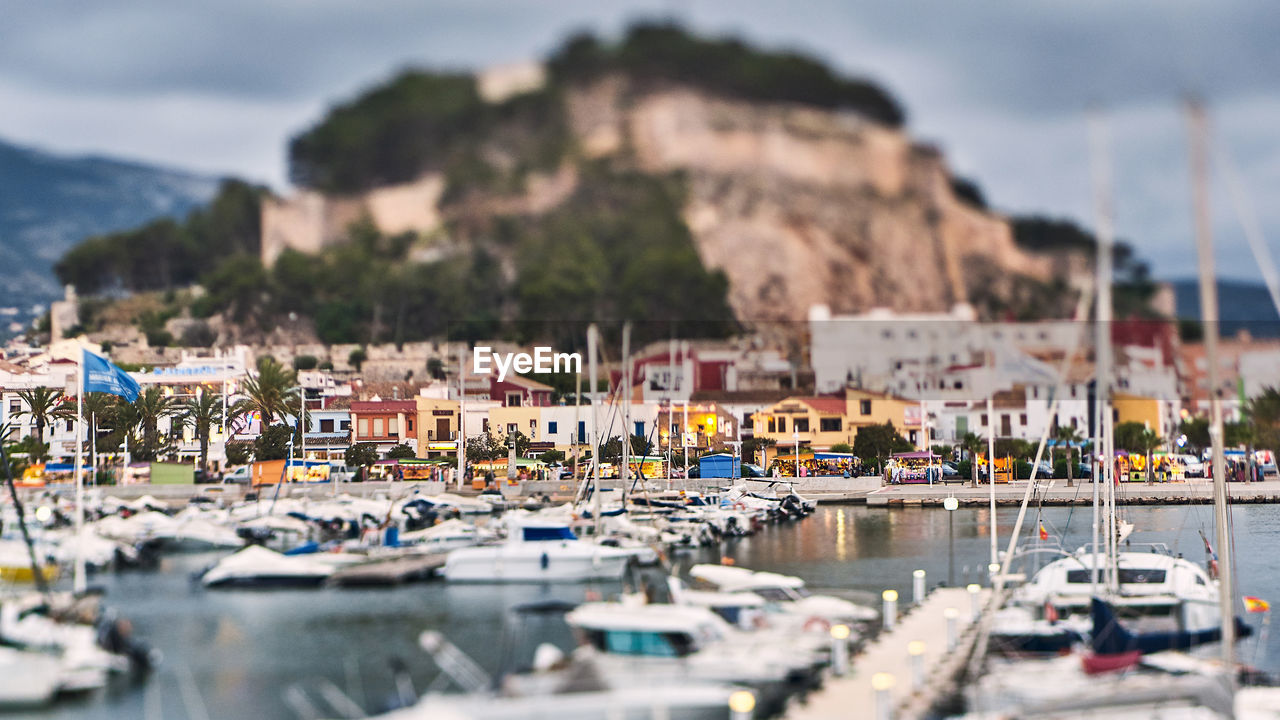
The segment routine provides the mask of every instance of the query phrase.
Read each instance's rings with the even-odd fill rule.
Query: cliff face
[[[801,322],[812,305],[825,304],[835,313],[862,312],[878,306],[904,311],[944,311],[961,302],[973,302],[981,315],[993,315],[1016,303],[1018,294],[1054,278],[1051,261],[1018,249],[1005,219],[962,203],[953,193],[945,161],[935,150],[915,143],[905,133],[853,115],[792,104],[771,104],[726,99],[677,85],[639,90],[622,76],[612,76],[564,91],[565,117],[579,152],[589,159],[608,157],[646,172],[682,175],[687,193],[683,214],[705,267],[724,271],[730,283],[729,302],[742,322]],[[375,189],[361,196],[327,198],[313,191],[263,204],[263,261],[269,265],[284,247],[312,253],[337,241],[354,218],[366,213],[387,232],[438,232],[455,209],[440,206],[442,181],[437,173],[412,184]],[[467,212],[497,215],[540,215],[557,207],[581,182],[569,159],[549,178],[533,172],[524,182],[524,193],[469,198]]]
[[[718,99],[685,89],[669,89],[629,100],[624,81],[612,80],[573,92],[568,102],[573,128],[588,153],[597,155],[629,151],[641,167],[653,171],[683,171],[690,191],[684,215],[706,266],[723,270],[731,282],[730,303],[744,322],[803,320],[810,305],[826,304],[836,313],[864,311],[878,305],[904,311],[941,311],[980,295],[1008,296],[1019,277],[1041,282],[1051,279],[1050,263],[1016,248],[1009,225],[1001,218],[966,205],[954,198],[943,158],[933,150],[915,144],[903,133],[850,115],[787,105],[765,105]]]

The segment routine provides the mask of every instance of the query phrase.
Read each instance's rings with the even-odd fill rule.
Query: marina
[[[420,632],[437,629],[490,673],[501,672],[513,655],[530,655],[536,642],[548,641],[570,650],[575,642],[566,628],[548,620],[521,623],[521,641],[493,639],[504,636],[515,606],[553,600],[577,605],[589,597],[615,597],[627,589],[624,583],[470,585],[434,581],[382,588],[203,591],[189,576],[211,562],[208,554],[166,556],[157,570],[96,575],[92,584],[105,590],[110,608],[133,620],[136,634],[151,643],[165,658],[152,677],[140,685],[123,684],[22,717],[60,718],[157,717],[297,717],[285,698],[288,687],[298,683],[314,695],[321,681],[334,683],[369,713],[385,708],[397,691],[388,661],[399,657],[415,689],[430,687],[440,673],[416,642]],[[946,510],[926,508],[887,510],[853,506],[822,506],[804,522],[766,527],[752,536],[728,540],[719,550],[698,550],[674,558],[673,572],[683,577],[694,564],[731,558],[736,566],[800,576],[816,591],[850,593],[878,611],[884,589],[897,591],[903,611],[901,628],[909,628],[914,570],[924,569],[931,590],[948,576],[947,554],[948,518]],[[1280,597],[1280,585],[1267,568],[1267,550],[1280,540],[1280,518],[1272,506],[1254,505],[1236,508],[1241,593],[1263,597]],[[1189,555],[1202,551],[1198,530],[1209,518],[1201,507],[1132,508],[1135,542],[1162,542]],[[989,543],[987,510],[964,507],[954,512],[957,587],[985,582]],[[1068,543],[1088,541],[1088,515],[1070,507],[1046,508],[1043,521]],[[1270,633],[1257,633],[1240,644],[1240,657],[1263,671],[1280,672],[1280,645]],[[900,656],[913,638],[896,631],[881,651]],[[809,696],[816,702],[829,689],[866,677],[854,673]],[[999,508],[998,526],[1011,527],[1015,511]],[[899,693],[911,685],[907,674],[895,678]]]

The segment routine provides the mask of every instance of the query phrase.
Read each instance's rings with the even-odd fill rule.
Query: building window
[[[808,418],[796,418],[794,422],[794,430],[797,432],[809,432],[809,422]]]
[[[586,430],[585,421],[578,421],[578,443],[586,443]]]
[[[517,392],[510,392],[506,394],[506,405],[509,407],[517,407],[521,406],[521,394]]]
[[[633,435],[638,436],[644,437],[646,435],[645,431],[644,422],[638,421],[639,422],[634,422]]]
[[[9,409],[9,413],[12,415],[16,415],[22,411],[21,406],[21,401],[17,399],[10,400]]]
[[[841,418],[820,418],[820,431],[825,432],[838,432],[842,430],[842,423]]]
[[[860,400],[860,411],[861,415],[866,416],[871,415],[872,409],[871,410],[872,405],[871,400],[867,399]]]
[[[767,432],[777,432],[776,420],[774,418],[770,417],[767,424]]]
[[[384,418],[374,418],[372,421],[372,437],[384,437]]]
[[[548,431],[551,435],[555,435],[558,431],[558,423],[555,421],[550,421],[548,424]]]
[[[369,437],[369,419],[358,419],[358,437]]]
[[[988,415],[984,412],[980,417],[980,424],[984,427],[988,425]]]
[[[778,432],[786,432],[786,417],[778,418]]]
[[[349,432],[351,428],[351,422],[352,421],[348,420],[341,421],[340,430]]]
[[[1077,397],[1077,386],[1073,384],[1070,387],[1070,395],[1073,399]]]
[[[413,432],[414,428],[414,422],[411,418],[406,420],[407,426],[407,432]]]
[[[325,433],[332,433],[334,430],[334,419],[320,419],[320,432]]]
[[[396,435],[398,432],[398,418],[388,418],[388,435]]]
[[[1027,414],[1023,413],[1019,415],[1019,424],[1024,427],[1028,426],[1027,425]]]
[[[507,434],[513,436],[518,432],[518,423],[508,423],[507,426]]]

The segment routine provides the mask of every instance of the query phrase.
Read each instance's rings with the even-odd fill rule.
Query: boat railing
[[[1142,543],[1126,542],[1124,548],[1124,552],[1131,552],[1135,549],[1146,548],[1150,553],[1161,554],[1172,557],[1177,556],[1170,549],[1167,543],[1159,542],[1146,542]],[[1077,555],[1084,555],[1101,553],[1105,554],[1107,550],[1105,546],[1100,550],[1094,549],[1097,547],[1092,543],[1084,543],[1072,554]]]

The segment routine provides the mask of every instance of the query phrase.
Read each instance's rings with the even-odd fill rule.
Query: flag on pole
[[[1269,602],[1260,598],[1252,596],[1244,596],[1243,599],[1246,611],[1252,613],[1268,612],[1270,608]]]
[[[131,402],[135,401],[140,392],[140,385],[129,374],[106,359],[85,350],[83,354],[83,391],[88,392],[103,392],[120,396]]]
[[[1047,541],[1049,538],[1049,534],[1042,522],[1039,526],[1039,537],[1041,541]]]

